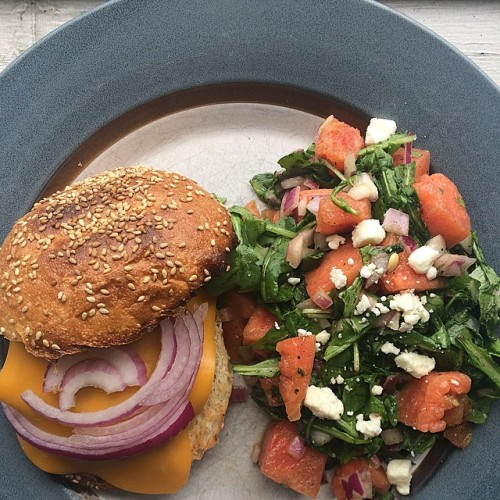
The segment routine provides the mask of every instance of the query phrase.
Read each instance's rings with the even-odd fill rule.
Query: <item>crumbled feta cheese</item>
[[[326,433],[321,431],[313,430],[311,432],[311,437],[314,444],[318,446],[322,446],[326,444],[331,441],[333,437]]]
[[[435,362],[434,358],[412,352],[406,352],[396,356],[395,361],[396,365],[412,375],[414,378],[421,378],[431,372],[435,367]]]
[[[280,330],[281,328],[277,322],[276,323],[275,321],[274,326],[276,330]]]
[[[369,416],[369,420],[365,421],[362,413],[356,416],[356,430],[364,435],[365,438],[371,438],[377,436],[382,432],[381,423],[381,418],[379,415],[371,414]]]
[[[339,246],[345,243],[346,239],[343,237],[339,235],[334,234],[326,237],[326,241],[328,245],[328,246],[331,250],[335,250],[339,248]]]
[[[345,379],[340,375],[339,374],[336,378],[336,380],[337,384],[342,385],[344,383]]]
[[[412,330],[413,326],[419,322],[425,323],[429,320],[430,316],[429,312],[425,309],[424,305],[427,301],[426,297],[419,297],[411,292],[406,292],[394,295],[393,299],[390,301],[389,305],[390,309],[401,312],[403,321],[398,331],[404,332]]]
[[[287,279],[288,283],[292,285],[296,285],[300,283],[301,281],[301,279],[297,277],[291,277]]]
[[[325,330],[323,330],[317,334],[316,335],[316,341],[323,345],[326,344],[329,340],[331,336],[330,333]]]
[[[403,495],[408,495],[410,492],[410,484],[412,477],[412,464],[410,460],[402,459],[395,459],[389,461],[387,465],[387,477],[390,483],[395,486],[398,492]]]
[[[372,305],[369,298],[366,294],[362,294],[361,297],[358,302],[355,309],[355,313],[356,315],[360,315],[367,311],[371,306]]]
[[[313,332],[308,331],[304,329],[299,329],[298,328],[297,333],[299,337],[306,336],[314,335],[311,333]]]
[[[365,265],[361,268],[360,272],[360,276],[363,278],[368,279],[375,273],[376,273],[376,266],[373,262],[369,264]]]
[[[379,395],[381,395],[383,392],[383,387],[379,385],[374,385],[371,390],[371,393],[376,396]]]
[[[432,266],[434,262],[439,255],[438,251],[428,246],[425,245],[418,248],[409,255],[408,260],[408,264],[416,273],[421,274],[426,274]]]
[[[304,404],[317,418],[325,418],[333,420],[339,420],[344,412],[344,407],[342,402],[337,397],[329,387],[324,387],[322,388],[312,385],[307,388]]]
[[[438,273],[437,269],[433,266],[432,266],[427,270],[426,274],[426,278],[429,280],[432,280],[436,278]]]
[[[354,200],[368,199],[372,202],[378,201],[378,190],[368,173],[364,172],[354,177],[353,184],[351,188],[348,193]]]
[[[365,143],[368,146],[388,139],[392,135],[396,133],[397,127],[396,123],[392,120],[376,118],[372,118],[369,125],[366,130]]]
[[[369,244],[376,245],[382,242],[386,235],[385,231],[377,219],[367,219],[362,221],[356,226],[352,232],[352,241],[355,248],[363,247]]]
[[[339,269],[335,267],[332,267],[330,273],[330,279],[335,286],[337,290],[345,287],[347,283],[347,278],[345,274]]]
[[[383,304],[379,302],[377,302],[375,307],[379,310],[381,314],[385,314],[389,312],[391,310]]]
[[[396,347],[393,343],[389,342],[385,342],[381,347],[381,351],[385,354],[393,354],[397,355],[400,353],[400,349]]]
[[[354,412],[352,411],[347,411],[346,414],[348,416],[353,416],[354,414]]]
[[[353,260],[350,256],[347,261],[348,265],[350,265],[350,266],[354,265],[354,258]]]

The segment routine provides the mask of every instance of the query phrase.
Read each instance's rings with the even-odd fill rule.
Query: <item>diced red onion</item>
[[[287,178],[282,181],[281,182],[281,186],[286,190],[291,189],[295,187],[303,185],[305,178],[301,176],[295,176],[297,177],[293,177]]]
[[[300,187],[297,186],[285,192],[283,196],[281,205],[280,210],[280,215],[281,217],[290,215],[298,206],[299,202]]]
[[[444,239],[441,235],[437,235],[432,238],[425,243],[425,246],[427,246],[435,250],[441,254],[445,252],[446,250],[446,243]]]
[[[396,428],[391,428],[393,429],[389,429],[382,431],[381,436],[384,442],[387,446],[391,446],[403,442],[404,438],[403,434],[400,430]]]
[[[347,476],[341,477],[340,481],[345,494],[346,500],[356,500],[362,498],[368,499],[373,497],[371,474],[368,468],[365,467]]]
[[[304,182],[303,181],[303,186],[310,189],[317,189],[320,187],[318,183],[312,179],[306,178]]]
[[[290,265],[294,269],[298,268],[304,257],[308,256],[314,250],[307,248],[313,243],[314,231],[314,227],[306,230],[299,232],[288,244],[286,256],[286,260]],[[306,251],[310,249],[310,252]]]
[[[355,155],[351,153],[347,155],[346,156],[344,160],[344,174],[346,177],[350,177],[356,172]]]
[[[476,262],[477,259],[461,255],[443,253],[435,260],[433,265],[438,270],[438,274],[445,277],[458,276],[462,274],[471,266]]]
[[[230,398],[231,403],[232,402],[244,402],[247,400],[248,394],[247,388],[243,386],[233,386]]]
[[[313,241],[314,239],[314,248],[317,249],[325,250],[329,248],[328,246],[327,235],[322,234],[315,231]]]
[[[300,460],[304,455],[306,450],[304,438],[298,435],[293,438],[287,450],[288,454],[297,460]]]
[[[327,293],[319,291],[312,298],[313,302],[322,309],[326,309],[330,307],[333,303],[333,300]]]
[[[415,240],[410,236],[400,236],[400,241],[404,248],[408,253],[412,253],[414,251],[418,248],[418,246]]]
[[[463,249],[466,253],[471,254],[472,252],[472,236],[470,233],[464,240],[459,243],[459,244]]]
[[[407,164],[411,163],[412,143],[413,142],[409,142],[404,145],[404,160],[405,164]]]
[[[314,302],[310,299],[307,299],[297,304],[297,308],[301,310],[303,309],[307,309],[314,308],[315,306]]]
[[[391,329],[395,331],[399,331],[399,325],[401,313],[397,311],[389,311],[389,312],[378,317],[374,322],[374,326],[378,328],[382,328],[386,327]]]
[[[223,308],[218,311],[221,322],[227,322],[232,320],[233,316],[231,310],[228,308]]]
[[[299,199],[298,207],[297,208],[297,212],[298,216],[303,217],[305,216],[307,211],[307,207],[308,203],[306,198],[302,198],[304,199]]]
[[[401,236],[407,236],[409,231],[409,215],[401,211],[389,207],[385,214],[382,226],[388,232]]]
[[[322,197],[320,196],[314,196],[307,204],[306,206],[307,210],[308,210],[316,216],[319,210],[320,201]]]
[[[60,389],[61,382],[67,370],[76,364],[89,359],[104,359],[115,367],[119,372],[127,386],[132,386],[143,385],[147,379],[146,367],[143,361],[137,353],[127,346],[119,346],[105,349],[89,349],[76,354],[62,357],[58,360],[49,364],[44,379],[43,388],[44,392],[56,392]]]
[[[61,390],[59,396],[59,408],[62,410],[68,410],[75,406],[75,396],[78,391],[85,387],[94,387],[102,389],[108,394],[115,392],[123,391],[127,386],[119,371],[110,363],[102,359],[88,359],[78,363],[67,370],[61,383]]]

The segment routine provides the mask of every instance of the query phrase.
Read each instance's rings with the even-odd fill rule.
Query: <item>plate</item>
[[[208,187],[242,202],[252,169],[260,171],[271,166],[281,153],[307,144],[319,119],[333,110],[363,125],[367,116],[394,118],[400,128],[418,132],[420,145],[432,150],[434,168],[450,176],[457,184],[466,201],[489,262],[499,269],[500,253],[497,247],[499,183],[495,159],[499,158],[500,90],[461,54],[421,26],[372,1],[213,0],[125,1],[107,3],[52,33],[17,60],[0,77],[0,112],[1,238],[40,195],[81,174],[115,161],[120,163],[170,161],[207,179]],[[258,498],[291,497],[290,493],[259,477],[257,471],[248,464],[255,433],[244,413],[232,406],[220,441],[228,446],[218,454],[218,448],[194,468],[189,488],[177,495],[180,499],[202,495],[208,498]],[[487,424],[476,429],[473,442],[466,451],[452,451],[431,481],[423,485],[414,496],[423,499],[495,499],[500,486],[496,463],[500,412],[497,404]],[[17,498],[70,498],[76,496],[56,479],[33,468],[19,450],[14,434],[2,417],[0,424],[3,445],[0,451],[0,478],[3,496]]]

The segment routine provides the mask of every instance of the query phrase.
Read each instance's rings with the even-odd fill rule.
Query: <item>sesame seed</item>
[[[109,310],[108,310],[105,308],[100,308],[99,311],[101,314],[105,315],[109,314]]]
[[[55,344],[52,344],[51,348],[55,350],[60,350],[60,349],[59,345],[58,345],[54,343]]]
[[[26,313],[28,310],[28,306],[25,305],[21,310],[22,313]]]
[[[190,282],[194,282],[193,281],[197,280],[197,278],[198,278],[196,274],[192,275],[191,275],[189,279]]]
[[[155,305],[154,305],[151,307],[153,311],[157,312],[161,311],[161,308]]]
[[[180,244],[179,242],[178,248],[184,248],[186,247],[186,243],[185,242],[181,242]]]
[[[45,347],[49,347],[50,345],[48,340],[47,339],[43,339],[43,344]]]
[[[160,252],[158,252],[154,255],[159,259],[163,259],[165,258],[165,254]]]
[[[129,289],[134,290],[136,289],[135,285],[133,283],[129,282],[127,285]]]
[[[211,246],[215,246],[216,244],[215,240],[213,238],[210,242]]]
[[[106,289],[104,288],[100,290],[100,293],[104,295],[110,295],[110,292]]]
[[[91,303],[95,303],[96,302],[96,298],[93,296],[90,296],[86,297],[86,300]]]
[[[137,302],[141,302],[145,300],[145,296],[143,295],[142,295],[138,297]]]

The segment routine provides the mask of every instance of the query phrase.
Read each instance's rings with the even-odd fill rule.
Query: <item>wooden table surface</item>
[[[412,18],[440,35],[456,47],[482,69],[500,87],[500,0],[386,0],[380,2]],[[31,45],[57,27],[78,15],[104,2],[100,0],[0,0],[0,71]]]

